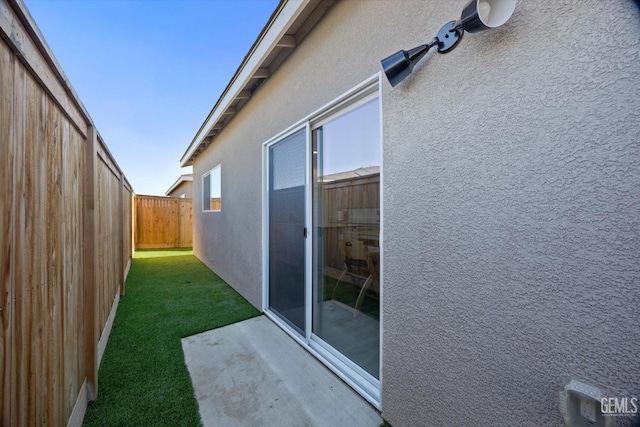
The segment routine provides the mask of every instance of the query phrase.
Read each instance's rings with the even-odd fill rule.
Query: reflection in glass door
[[[380,167],[381,163],[379,106],[377,97],[351,108],[347,111],[314,127],[312,135],[313,169],[313,284],[312,333],[375,378],[379,380],[380,256]]]
[[[269,308],[301,335],[305,334],[305,206],[306,158],[306,130],[302,129],[269,147],[268,210],[268,249],[269,257],[268,294]]]

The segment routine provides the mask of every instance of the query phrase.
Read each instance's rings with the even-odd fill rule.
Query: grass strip
[[[126,294],[121,298],[108,343],[99,372],[99,398],[89,405],[84,422],[85,426],[201,426],[197,403],[183,354],[180,339],[185,337],[250,318],[260,314],[257,310],[193,255],[191,250],[145,250],[136,252],[126,283]]]

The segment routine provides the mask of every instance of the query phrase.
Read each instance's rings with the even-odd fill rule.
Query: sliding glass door
[[[381,147],[378,85],[376,80],[352,96],[340,99],[332,106],[319,112],[290,131],[265,143],[265,290],[265,312],[303,345],[375,405],[380,403],[380,343],[381,261]]]
[[[313,334],[375,378],[379,379],[380,295],[379,267],[380,263],[380,168],[381,164],[378,97],[351,107],[346,113],[340,112],[315,126],[312,133],[313,155],[313,232],[315,239],[313,246]]]

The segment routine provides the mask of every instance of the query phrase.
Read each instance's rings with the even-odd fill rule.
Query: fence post
[[[137,197],[132,188],[131,195],[131,202],[132,206],[131,219],[130,217],[131,223],[131,228],[132,258],[137,248],[138,239],[137,234]]]
[[[96,279],[96,262],[95,253],[97,241],[96,230],[96,203],[95,196],[97,181],[96,177],[97,149],[97,130],[89,124],[85,146],[83,213],[84,217],[83,226],[83,237],[84,259],[83,272],[84,294],[84,316],[85,360],[87,383],[87,396],[89,401],[96,400],[98,389],[97,337],[99,337],[96,304],[97,306]]]
[[[118,247],[117,264],[119,267],[118,275],[120,284],[120,294],[121,296],[125,294],[125,276],[124,272],[125,268],[124,259],[124,223],[125,219],[124,200],[124,174],[120,171],[119,180],[120,182],[118,196],[118,210],[120,219],[118,222]]]

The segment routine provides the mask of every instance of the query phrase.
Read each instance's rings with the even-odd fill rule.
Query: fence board
[[[192,199],[182,198],[178,198],[178,212],[179,216],[178,223],[178,247],[189,247],[193,246],[193,206]]]
[[[127,274],[133,254],[133,228],[134,230],[133,224],[135,220],[133,209],[135,201],[133,191],[128,187],[124,185],[123,192],[123,206],[125,218],[129,218],[132,220],[123,221],[123,246],[124,250],[123,267],[123,276],[124,278]]]
[[[14,91],[14,131],[15,141],[14,164],[14,190],[12,231],[13,237],[11,266],[14,271],[13,277],[14,303],[13,318],[13,329],[10,333],[13,340],[12,353],[11,382],[15,387],[15,394],[12,395],[10,425],[19,425],[26,422],[27,402],[26,376],[27,372],[22,355],[28,355],[28,336],[27,319],[24,313],[26,298],[24,288],[27,281],[25,263],[27,254],[26,235],[26,226],[24,222],[25,174],[24,134],[25,122],[26,73],[22,67],[16,65],[14,69],[15,86]],[[14,333],[15,328],[24,332],[21,334]],[[23,402],[26,404],[18,407],[18,402]]]
[[[99,155],[97,169],[97,180],[96,209],[98,213],[98,221],[97,225],[98,237],[96,244],[97,271],[98,281],[101,285],[99,294],[98,309],[98,321],[100,332],[104,329],[114,300],[119,292],[120,286],[121,270],[118,261],[118,242],[120,242],[118,222],[123,219],[121,213],[116,211],[118,206],[120,179],[115,175],[107,162]]]
[[[61,154],[60,142],[63,137],[61,130],[61,115],[58,109],[53,105],[49,104],[47,109],[46,122],[46,142],[49,152],[46,158],[46,182],[45,187],[48,194],[46,201],[47,210],[50,214],[46,234],[47,244],[53,245],[43,257],[47,263],[47,276],[48,298],[50,302],[50,309],[49,313],[51,325],[49,364],[51,378],[50,389],[46,389],[47,395],[53,393],[48,403],[51,409],[47,422],[64,422],[64,376],[64,357],[62,345],[64,339],[63,328],[63,307],[61,282],[63,277],[62,264],[63,256],[58,245],[62,232],[59,226],[60,222],[61,194],[62,189],[57,189],[58,173],[60,166],[58,158]]]
[[[12,311],[10,307],[13,295],[12,284],[12,270],[10,266],[12,245],[11,238],[11,215],[14,195],[13,182],[13,168],[12,163],[14,148],[14,141],[12,137],[13,99],[13,63],[14,57],[4,43],[0,43],[0,122],[4,125],[0,126],[0,141],[6,142],[6,148],[0,150],[0,196],[3,202],[3,207],[0,211],[0,365],[0,425],[9,425],[10,409],[10,389],[11,343],[7,332],[10,328],[9,315]]]
[[[37,366],[40,358],[43,341],[38,331],[42,324],[40,291],[44,278],[41,269],[46,265],[41,260],[39,254],[46,243],[45,236],[46,228],[42,227],[43,223],[35,218],[43,218],[45,205],[42,200],[45,193],[41,185],[43,172],[40,159],[46,159],[46,146],[40,142],[39,128],[43,118],[39,106],[42,95],[32,77],[27,74],[25,81],[25,99],[26,103],[25,126],[25,136],[26,140],[25,149],[25,229],[33,232],[33,239],[26,239],[27,249],[25,259],[27,267],[26,272],[26,280],[23,284],[23,299],[25,334],[29,338],[24,340],[23,344],[31,347],[29,351],[23,353],[31,356],[25,360],[21,360],[23,367],[27,374],[25,381],[25,388],[28,398],[25,416],[28,424],[35,424],[37,411],[35,406],[38,402],[35,391],[39,391],[38,385]]]
[[[187,247],[192,246],[192,199],[136,195],[136,249],[153,248],[164,248]]]
[[[323,184],[325,213],[336,213],[341,210],[354,209],[379,209],[379,203],[380,183],[379,174],[365,176],[332,182]],[[351,225],[347,222],[340,226],[326,227],[325,232],[325,264],[341,270],[344,260],[344,256],[341,251],[336,249],[340,247],[340,241],[349,235],[351,231]],[[325,225],[336,222],[336,218],[324,218]]]

